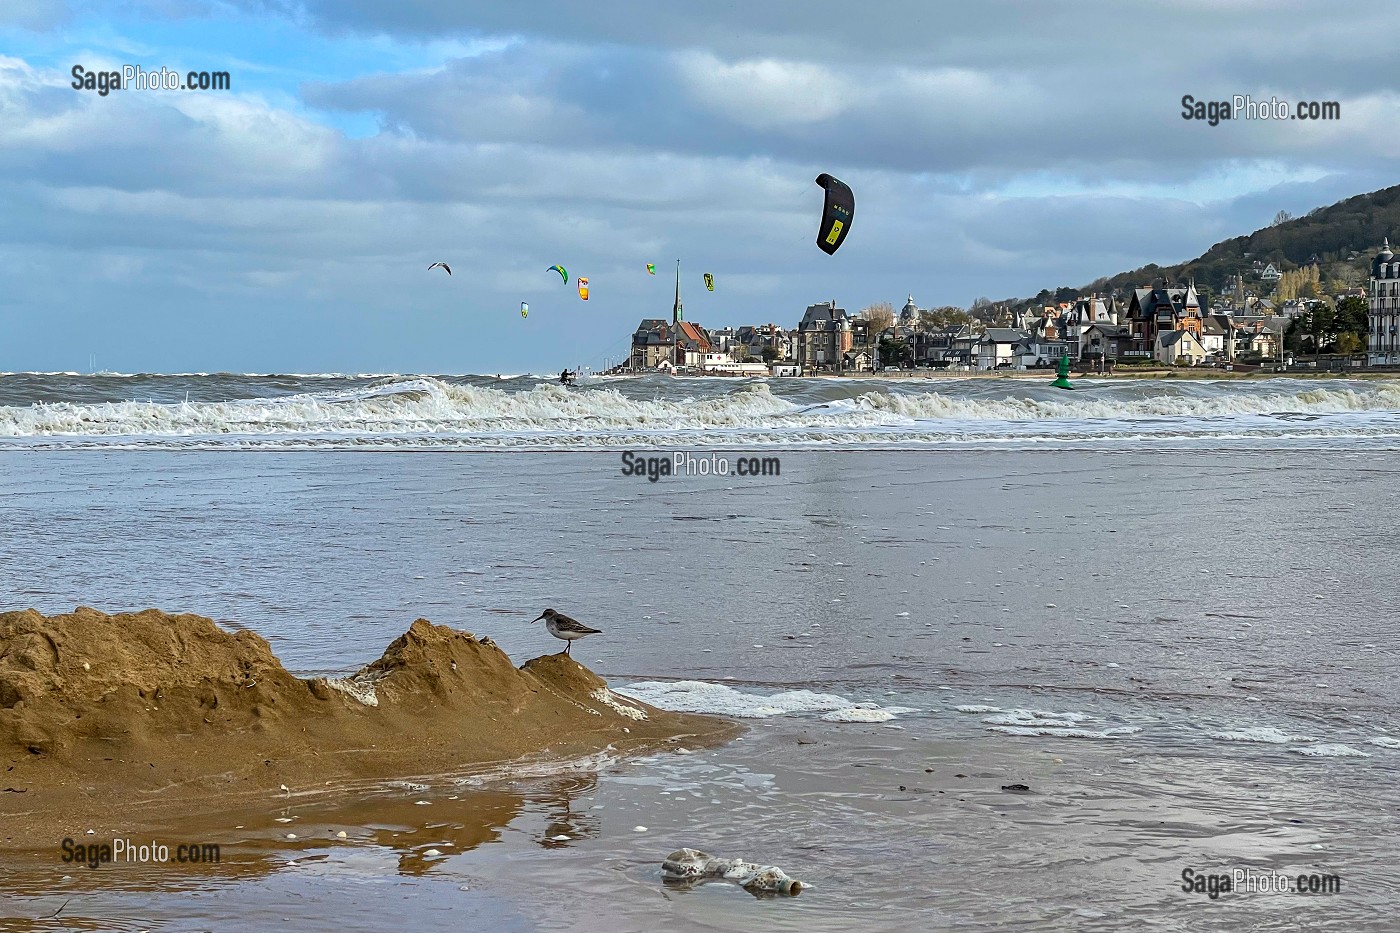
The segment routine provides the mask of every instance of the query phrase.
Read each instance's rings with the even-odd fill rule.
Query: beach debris
[[[1027,785],[1023,783],[1014,783],[1006,785],[1002,785],[1000,789],[1007,792],[1020,793],[1026,793],[1031,791],[1031,788]]]
[[[694,885],[714,881],[730,881],[756,895],[777,894],[796,896],[806,885],[790,877],[781,869],[775,866],[763,866],[742,860],[715,858],[701,851],[684,847],[668,855],[662,865],[662,879],[669,883]]]
[[[335,834],[336,838],[344,839],[347,838],[347,834],[343,829]]]
[[[65,901],[53,913],[41,919],[52,919],[57,918],[60,913],[64,910],[72,898],[65,899]],[[68,876],[65,876],[66,881]]]
[[[648,827],[642,825],[634,826],[633,832],[643,833],[648,831]]]

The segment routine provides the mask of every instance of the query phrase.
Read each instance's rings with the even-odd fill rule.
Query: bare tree
[[[1344,288],[1351,288],[1361,284],[1362,274],[1357,268],[1349,264],[1341,262],[1336,262],[1328,266],[1328,276],[1331,282]]]
[[[888,301],[874,304],[862,310],[859,315],[868,322],[870,330],[873,335],[893,326],[895,318],[893,305]]]
[[[1279,210],[1275,216],[1272,223],[1273,226],[1277,226],[1287,222],[1293,219],[1293,215],[1289,212],[1285,210]]]

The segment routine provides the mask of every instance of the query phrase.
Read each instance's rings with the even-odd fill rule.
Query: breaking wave
[[[830,444],[854,446],[1043,443],[1141,439],[1367,439],[1400,442],[1400,382],[1327,382],[1280,379],[1249,383],[1099,382],[1069,393],[1018,380],[948,380],[899,384],[872,380],[727,381],[723,380],[619,380],[571,390],[533,377],[326,377],[305,377],[180,377],[155,377],[147,399],[110,399],[86,377],[50,377],[32,404],[0,404],[0,446],[404,447],[577,449],[672,445],[728,447]],[[0,379],[0,402],[17,401],[15,393]]]

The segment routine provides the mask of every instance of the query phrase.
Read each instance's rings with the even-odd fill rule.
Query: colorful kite
[[[528,317],[528,310],[529,310],[527,302],[522,301],[520,307],[520,314],[523,319]]]
[[[444,262],[435,262],[428,267],[428,271],[431,271],[433,268],[442,267],[450,277],[452,274],[450,267]]]
[[[588,284],[589,280],[585,277],[579,277],[577,280],[577,284],[579,295],[582,300],[587,301],[589,297],[589,288]]]
[[[561,265],[556,264],[550,267],[547,271],[555,271],[560,275],[564,283],[567,284],[569,280],[569,276],[566,269]]]
[[[714,291],[714,279],[712,274],[708,273],[704,273],[704,279],[706,287],[708,291]]]
[[[825,189],[825,200],[822,219],[816,241],[819,248],[831,256],[840,246],[849,232],[855,206],[853,192],[846,184],[826,173],[822,173],[814,180]]]
[[[655,265],[650,263],[649,262],[646,266],[649,275],[655,275],[656,273]]]

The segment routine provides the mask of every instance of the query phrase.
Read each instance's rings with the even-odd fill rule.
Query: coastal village
[[[1386,241],[1370,263],[1370,287],[1355,285],[1322,295],[1314,265],[1285,273],[1276,264],[1259,260],[1230,279],[1228,291],[1213,298],[1192,281],[1176,286],[1163,279],[1121,292],[1095,293],[1018,309],[981,300],[971,308],[920,308],[911,294],[897,313],[888,303],[850,312],[833,299],[807,306],[794,328],[772,323],[707,328],[685,319],[678,286],[671,318],[644,318],[632,335],[629,358],[614,371],[750,376],[851,375],[929,370],[965,373],[1029,370],[1054,367],[1065,356],[1079,372],[1110,373],[1123,366],[1212,367],[1247,372],[1260,368],[1284,369],[1294,366],[1295,349],[1313,354],[1330,347],[1329,369],[1400,364],[1400,258]],[[1344,331],[1343,310],[1354,316],[1359,334]]]

